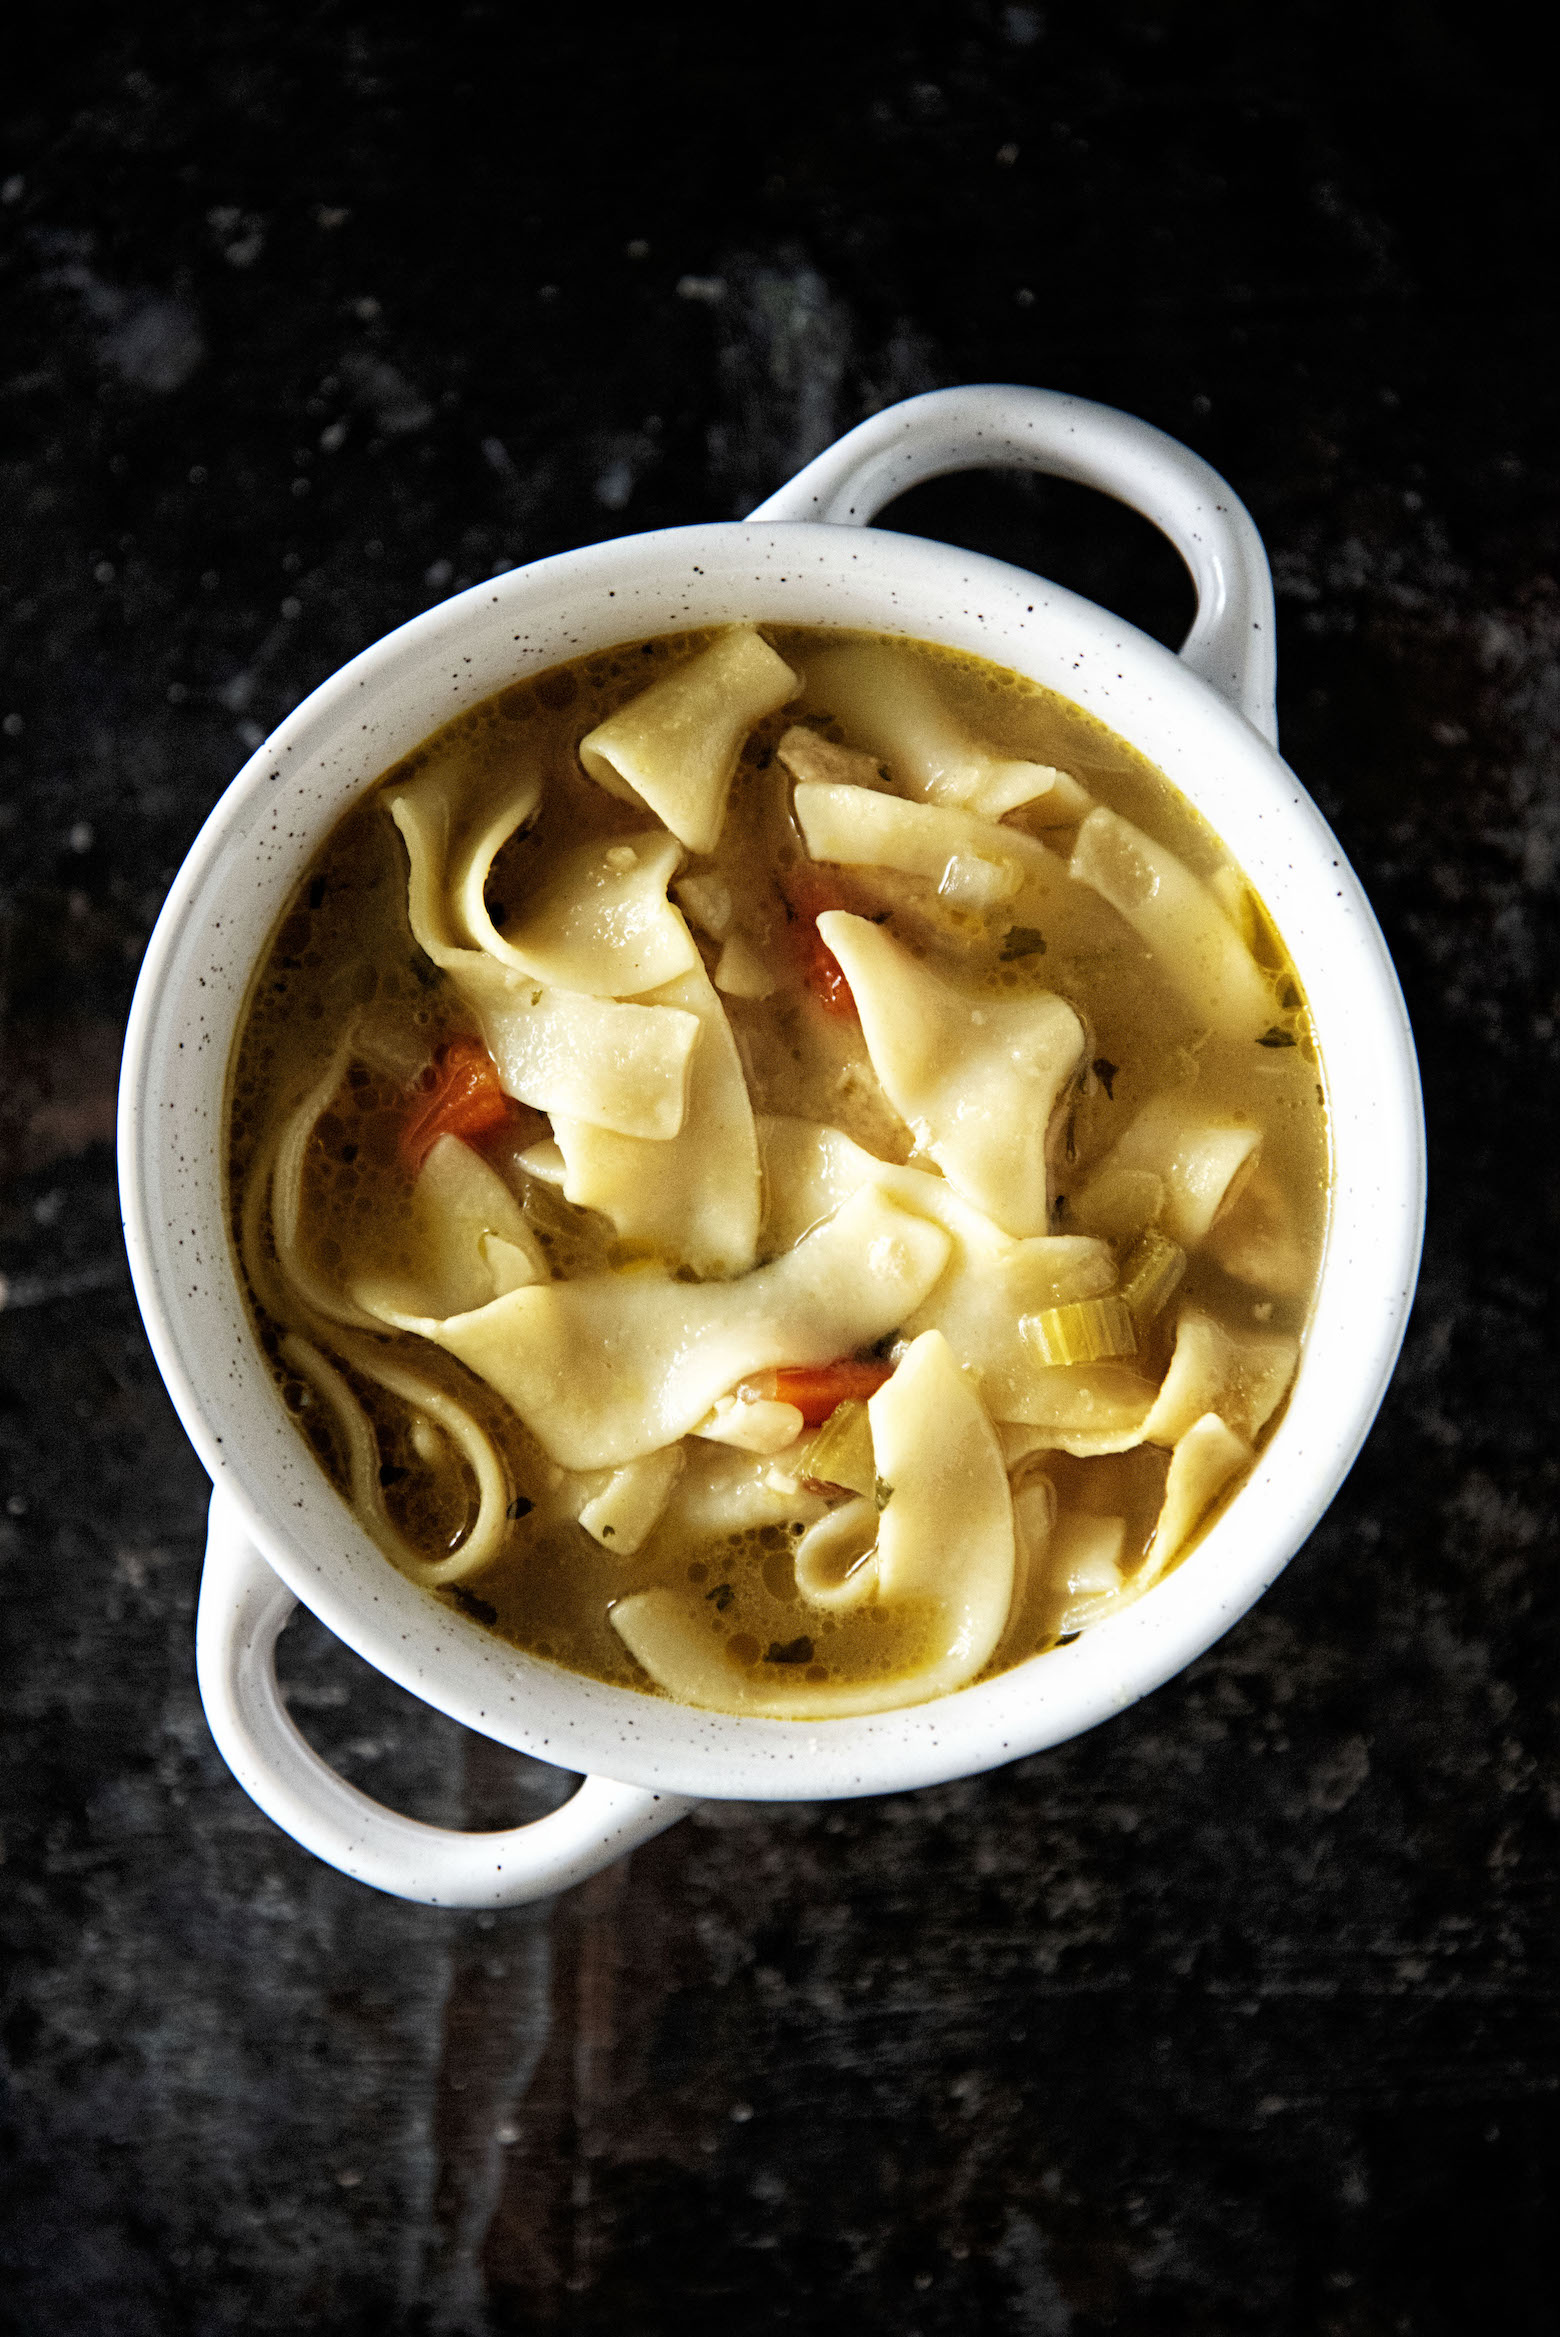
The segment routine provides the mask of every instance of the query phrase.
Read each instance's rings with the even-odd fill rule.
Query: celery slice
[[[1131,1312],[1120,1296],[1112,1294],[1046,1309],[1022,1319],[1021,1330],[1046,1366],[1070,1366],[1130,1356],[1136,1352],[1137,1337]]]
[[[1186,1252],[1154,1226],[1148,1226],[1127,1253],[1121,1264],[1119,1295],[1129,1311],[1140,1339],[1179,1286],[1187,1267]]]
[[[817,1432],[801,1464],[807,1476],[819,1482],[841,1486],[871,1498],[877,1483],[869,1416],[865,1402],[849,1398],[839,1403]]]

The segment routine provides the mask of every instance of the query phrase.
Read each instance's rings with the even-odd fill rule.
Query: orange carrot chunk
[[[829,1013],[840,1018],[860,1021],[858,1011],[843,970],[819,934],[816,919],[824,911],[852,906],[845,891],[821,871],[805,863],[787,870],[782,881],[791,927],[792,950],[800,980]]]
[[[864,1361],[846,1358],[819,1366],[782,1367],[765,1376],[764,1393],[776,1401],[798,1407],[807,1426],[817,1426],[824,1422],[842,1401],[867,1401],[892,1375],[892,1366],[879,1360]]]
[[[413,1108],[401,1130],[399,1156],[408,1173],[415,1178],[437,1140],[448,1134],[470,1142],[504,1124],[516,1110],[511,1100],[502,1090],[496,1065],[479,1040],[459,1035],[442,1045],[413,1093]]]
[[[859,1021],[859,1012],[843,970],[822,939],[814,922],[810,929],[811,938],[803,974],[805,985],[820,1001],[828,1013],[839,1018]]]

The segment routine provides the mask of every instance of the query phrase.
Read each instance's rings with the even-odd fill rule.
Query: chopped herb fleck
[[[496,1623],[498,1618],[497,1609],[489,1602],[477,1596],[461,1584],[444,1586],[462,1611],[481,1623],[490,1626]]]
[[[401,1466],[388,1462],[381,1465],[379,1472],[379,1484],[387,1488],[405,1480],[409,1474],[408,1470]]]
[[[893,1487],[878,1475],[874,1482],[873,1498],[876,1510],[880,1513],[886,1508],[893,1497]]]
[[[1297,1042],[1293,1034],[1275,1025],[1261,1036],[1256,1043],[1267,1049],[1277,1049],[1295,1046]]]
[[[601,1529],[601,1532],[603,1540],[614,1537],[616,1531],[615,1526],[608,1524],[604,1524]]]
[[[705,1594],[706,1602],[715,1604],[717,1613],[724,1613],[733,1600],[734,1592],[730,1584],[724,1581]]]
[[[1000,961],[1006,963],[1033,954],[1044,954],[1046,950],[1045,939],[1038,929],[1015,926],[1008,930],[999,953]]]
[[[812,1662],[814,1653],[813,1643],[810,1637],[802,1636],[790,1642],[772,1642],[763,1659],[767,1663],[788,1665],[795,1664],[808,1664]]]
[[[1113,1101],[1113,1082],[1119,1067],[1101,1056],[1093,1061],[1092,1068],[1095,1075],[1105,1089],[1108,1100]]]
[[[518,1495],[509,1504],[506,1514],[509,1520],[516,1521],[522,1519],[532,1511],[534,1504],[530,1499],[522,1495]]]

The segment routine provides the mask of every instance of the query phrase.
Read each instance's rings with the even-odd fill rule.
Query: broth
[[[837,1562],[815,1529],[857,1502],[855,1541],[895,1512],[893,1486],[828,1477],[831,1450],[879,1451],[896,1397],[830,1416],[837,1378],[810,1392],[800,1433],[776,1444],[799,1383],[776,1356],[655,1452],[634,1423],[606,1450],[618,1381],[568,1414],[499,1391],[462,1324],[515,1321],[506,1358],[540,1337],[546,1287],[653,1325],[691,1309],[675,1369],[728,1338],[713,1287],[775,1291],[818,1233],[817,1192],[903,1231],[916,1303],[848,1347],[867,1371],[852,1404],[906,1361],[956,1372],[925,1418],[976,1403],[977,1481],[990,1494],[994,1434],[1015,1519],[1012,1588],[978,1670],[986,1677],[1070,1637],[1175,1565],[1235,1492],[1282,1409],[1315,1286],[1326,1222],[1328,1147],[1323,1082],[1300,985],[1266,913],[1205,822],[1139,754],[1079,707],[1003,669],[926,643],[770,625],[757,639],[802,685],[742,727],[734,775],[710,850],[673,848],[645,797],[587,774],[579,747],[669,676],[696,677],[735,632],[676,634],[589,655],[497,695],[441,730],[351,806],[310,865],[256,975],[229,1076],[229,1194],[235,1245],[261,1343],[298,1429],[394,1564],[523,1650],[603,1680],[668,1693],[625,1641],[626,1600],[674,1593],[695,1702],[812,1716],[940,1693],[953,1609],[911,1568],[896,1595],[862,1595],[845,1528]],[[618,948],[624,988],[588,993],[518,975],[500,1000],[463,927],[436,958],[413,936],[406,836],[417,818],[453,868],[478,807],[504,804],[523,780],[537,802],[472,881],[498,938],[529,964]],[[529,1001],[527,1081],[583,1084],[596,1114],[655,1112],[694,1014],[697,1079],[712,1079],[712,998],[730,1033],[764,1165],[757,1239],[733,1229],[748,1203],[741,1098],[688,1086],[709,1142],[649,1137],[557,1108],[494,1100],[487,1045]],[[1043,1127],[1044,1161],[1007,1109],[1002,1032],[1053,1028],[1065,1069]],[[607,1037],[582,1070],[538,1055],[532,1025],[556,1006],[567,1031],[583,995]],[[910,1055],[951,999],[968,1022],[968,1049]],[[861,859],[860,823],[878,821],[901,865]],[[610,1314],[599,1346],[578,1331],[579,1371],[614,1353]],[[858,1562],[885,1568],[893,1541],[885,1524]],[[933,746],[899,737],[923,699]],[[620,1031],[632,1077],[604,1094]],[[958,1086],[985,1067],[986,1121]],[[687,970],[641,987],[656,950]],[[966,1560],[945,1518],[950,1576]],[[763,1432],[770,1451],[714,1440]],[[999,1322],[1009,1289],[1026,1311]]]

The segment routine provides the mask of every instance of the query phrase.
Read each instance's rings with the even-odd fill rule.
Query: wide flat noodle
[[[470,1311],[513,1289],[549,1278],[548,1260],[510,1189],[488,1163],[456,1136],[443,1136],[433,1145],[413,1187],[407,1247],[417,1264],[412,1276],[359,1278],[354,1297],[378,1320],[386,1304],[411,1315],[442,1316]],[[362,1296],[365,1285],[372,1291],[373,1304]]]
[[[838,1128],[800,1117],[767,1114],[757,1121],[764,1183],[761,1253],[769,1257],[791,1247],[866,1185],[877,1184],[899,1204],[943,1226],[955,1238],[948,1271],[958,1270],[962,1250],[1011,1247],[1011,1239],[973,1207],[936,1171],[883,1162]]]
[[[1254,1442],[1277,1408],[1293,1378],[1300,1344],[1293,1337],[1231,1330],[1191,1303],[1179,1315],[1171,1364],[1158,1390],[1129,1363],[1113,1363],[1034,1369],[1027,1378],[1015,1377],[999,1417],[1027,1430],[1021,1450],[1060,1449],[1080,1459],[1118,1453],[1144,1443],[1173,1447],[1200,1415],[1216,1411],[1247,1442]]]
[[[881,1512],[874,1497],[860,1494],[830,1510],[806,1530],[794,1553],[795,1586],[809,1604],[836,1614],[875,1601],[877,1586],[877,1542]]]
[[[753,999],[770,997],[778,986],[776,977],[752,943],[739,932],[731,936],[724,944],[714,971],[714,984],[723,994]]]
[[[460,984],[481,1025],[505,1092],[559,1120],[563,1115],[624,1136],[668,1143],[684,1124],[692,1054],[700,1033],[696,1016],[666,1006],[616,1002],[528,985],[523,977],[506,976],[506,987]]]
[[[1121,1600],[1125,1585],[1123,1570],[1125,1520],[1119,1516],[1098,1516],[1075,1512],[1061,1520],[1045,1559],[1045,1594],[1049,1627],[1058,1637],[1075,1634],[1100,1618]]]
[[[722,633],[711,647],[650,685],[580,741],[580,759],[591,777],[621,799],[644,803],[690,851],[713,852],[724,823],[727,798],[743,742],[756,723],[783,705],[801,687],[797,676],[751,626],[735,626]]]
[[[1216,1413],[1245,1441],[1253,1444],[1287,1391],[1298,1359],[1299,1341],[1286,1336],[1231,1330],[1190,1303],[1180,1313],[1172,1362],[1142,1432],[1145,1442],[1174,1446],[1205,1413]]]
[[[689,1061],[699,1028],[696,1018],[667,1007],[620,1003],[565,989],[551,989],[463,941],[439,878],[448,846],[450,812],[438,770],[393,793],[388,802],[409,856],[409,918],[417,944],[443,969],[479,1022],[506,1094],[548,1113],[560,1111],[623,1134],[664,1141],[678,1133],[684,1113]]]
[[[562,1152],[553,1139],[545,1139],[529,1147],[518,1156],[518,1164],[527,1175],[550,1187],[561,1188],[567,1172]]]
[[[1163,974],[1197,1016],[1222,1035],[1254,1041],[1273,1025],[1277,1011],[1273,990],[1214,893],[1168,849],[1111,810],[1097,806],[1081,824],[1070,866],[1073,876],[1099,893],[1132,927],[1155,954]]]
[[[1013,1236],[1040,1234],[1050,1222],[1045,1136],[1059,1095],[1081,1060],[1085,1040],[1078,1017],[1062,998],[1041,992],[1003,998],[958,990],[927,970],[880,927],[844,912],[830,910],[817,919],[819,933],[841,966],[855,1000],[871,1062],[886,1095],[961,1195]]]
[[[1193,1423],[1180,1438],[1172,1453],[1159,1520],[1143,1564],[1128,1584],[1129,1592],[1138,1596],[1153,1585],[1186,1543],[1226,1485],[1253,1463],[1254,1449],[1223,1420],[1211,1411]]]
[[[786,1256],[736,1281],[695,1284],[678,1281],[656,1266],[521,1289],[473,1313],[441,1320],[403,1317],[386,1309],[383,1320],[431,1339],[458,1357],[510,1402],[555,1463],[576,1470],[615,1466],[679,1440],[744,1376],[782,1364],[821,1364],[873,1343],[897,1326],[934,1284],[948,1257],[948,1236],[869,1187]]]
[[[1055,1367],[1036,1366],[1026,1381],[1016,1382],[1007,1400],[1011,1423],[1033,1431],[1028,1451],[1059,1450],[1081,1459],[1127,1451],[1145,1441],[1146,1426],[1157,1393],[1154,1383],[1126,1363],[1104,1362],[1099,1364]]]
[[[966,811],[937,804],[913,802],[858,786],[801,782],[794,787],[794,809],[809,855],[816,861],[838,865],[887,868],[940,885],[952,878],[967,894],[978,877],[989,905],[995,906],[1020,892],[1029,864],[1054,859],[1039,842]]]
[[[1114,1264],[1104,1246],[1084,1237],[1038,1236],[1015,1242],[1002,1252],[966,1253],[966,1271],[946,1276],[931,1298],[906,1321],[906,1330],[911,1336],[926,1328],[939,1328],[965,1367],[975,1372],[986,1407],[996,1421],[1028,1421],[1047,1407],[1035,1384],[1049,1375],[1021,1328],[1026,1316],[1103,1293],[1115,1285]]]
[[[860,643],[808,656],[806,679],[808,701],[831,714],[856,741],[888,764],[896,788],[918,801],[959,806],[993,819],[1044,796],[1065,776],[1047,765],[995,755],[966,733],[921,661],[883,643]]]
[[[920,1702],[963,1686],[983,1668],[1001,1637],[1012,1601],[1015,1555],[1012,1505],[999,1443],[972,1387],[938,1333],[928,1333],[915,1343],[868,1407],[877,1464],[886,1492],[874,1553],[852,1577],[845,1598],[814,1603],[909,1605],[923,1614],[929,1654],[912,1673],[853,1682],[819,1682],[732,1663],[710,1629],[707,1608],[684,1593],[660,1588],[617,1602],[610,1618],[627,1646],[659,1686],[682,1701],[714,1709],[802,1719],[840,1717]]]
[[[1029,950],[1063,943],[1076,932],[1081,897],[1062,858],[1031,836],[960,808],[911,801],[859,786],[806,781],[793,790],[796,815],[812,859],[831,864],[892,871],[936,887],[936,903],[943,911],[968,912],[963,938],[988,938],[999,911],[1009,929],[1026,928]],[[944,932],[958,931],[956,919],[947,919]]]
[[[906,1318],[902,1329],[910,1339],[932,1328],[942,1333],[961,1365],[976,1375],[984,1405],[995,1421],[1024,1418],[1035,1380],[1049,1377],[1019,1328],[1024,1314],[1106,1292],[1116,1283],[1115,1263],[1106,1243],[1077,1235],[1013,1238],[964,1200],[948,1180],[925,1169],[881,1163],[839,1130],[801,1119],[774,1117],[759,1121],[767,1193],[762,1246],[767,1254],[791,1244],[865,1185],[873,1183],[900,1205],[941,1225],[952,1238],[948,1264],[928,1298]]]
[[[596,841],[571,849],[548,867],[537,888],[500,936],[482,911],[488,934],[477,935],[490,953],[548,984],[605,997],[630,998],[661,987],[698,963],[698,951],[682,917],[666,898],[667,887],[685,855],[671,835],[642,832],[614,840]]]
[[[519,965],[493,924],[484,894],[492,863],[504,845],[533,819],[542,795],[539,780],[517,787],[482,813],[462,819],[463,795],[457,766],[440,763],[411,782],[406,792],[414,796],[439,794],[446,800],[449,842],[445,857],[444,892],[451,937]],[[538,969],[525,965],[520,970],[535,973]]]
[[[689,1548],[756,1527],[797,1522],[808,1524],[826,1512],[825,1498],[810,1492],[770,1457],[752,1455],[735,1448],[699,1440],[684,1446],[685,1468],[674,1487],[663,1520],[664,1537],[678,1549]]]
[[[387,805],[407,847],[410,864],[408,905],[413,934],[427,955],[442,966],[456,953],[483,947],[482,934],[493,931],[481,896],[491,859],[509,836],[533,817],[541,798],[541,781],[537,774],[519,774],[495,800],[490,791],[473,812],[467,803],[471,792],[470,773],[457,755],[446,754],[387,794]]]
[[[801,1409],[790,1403],[746,1395],[719,1397],[712,1411],[701,1419],[693,1432],[699,1439],[727,1445],[758,1455],[777,1455],[796,1445],[806,1423]]]
[[[497,853],[532,817],[541,798],[540,778],[528,775],[515,780],[494,800],[490,788],[469,812],[470,780],[457,759],[447,756],[397,790],[388,800],[410,850],[416,829],[423,865],[413,870],[412,924],[423,947],[441,963],[450,949],[474,948],[535,981],[603,996],[629,997],[672,978],[690,963],[693,944],[664,895],[683,855],[673,838],[646,831],[579,846],[549,866],[522,919],[503,934],[494,925],[486,899],[486,884]]]
[[[554,1136],[565,1163],[564,1196],[570,1203],[599,1211],[610,1219],[618,1236],[703,1275],[744,1273],[754,1261],[761,1203],[759,1157],[753,1114],[740,1058],[722,1003],[696,954],[693,968],[651,995],[655,1007],[674,1010],[694,1021],[699,1035],[690,1058],[685,1112],[680,1130],[666,1142],[646,1142],[555,1111]]]
[[[579,1508],[578,1524],[604,1548],[624,1557],[636,1554],[659,1523],[673,1489],[685,1465],[684,1447],[674,1445],[632,1461],[611,1472],[602,1486]]]
[[[1134,1218],[1145,1224],[1151,1216],[1184,1250],[1193,1251],[1203,1242],[1220,1213],[1233,1202],[1256,1167],[1263,1141],[1260,1129],[1242,1121],[1201,1116],[1194,1102],[1173,1090],[1145,1104],[1072,1201],[1070,1214],[1083,1228],[1116,1235]],[[1150,1196],[1147,1181],[1158,1178],[1161,1189]]]
[[[885,1502],[879,1526],[875,1567],[879,1603],[919,1597],[943,1606],[947,1637],[934,1668],[937,1692],[962,1684],[983,1666],[1001,1634],[1011,1601],[1014,1551],[1011,1497],[1001,1447],[984,1407],[941,1332],[927,1331],[913,1342],[888,1381],[867,1404],[880,1499]]]

